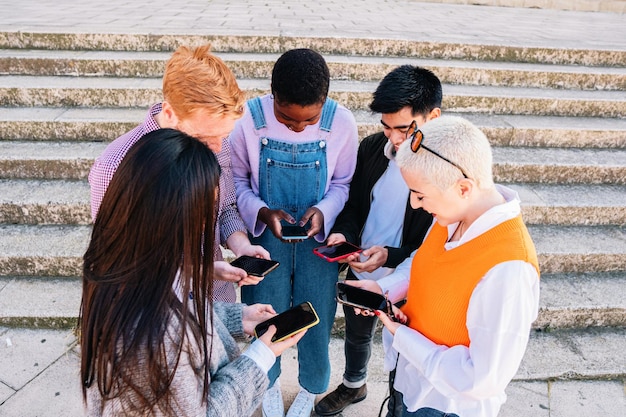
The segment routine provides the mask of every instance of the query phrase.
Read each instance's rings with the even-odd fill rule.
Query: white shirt
[[[450,347],[435,344],[420,333],[406,326],[401,326],[393,337],[386,329],[382,332],[385,351],[385,370],[389,371],[397,367],[394,387],[403,394],[404,402],[410,412],[423,407],[428,407],[466,417],[495,417],[506,399],[505,388],[517,372],[527,346],[531,324],[537,318],[539,298],[539,281],[537,272],[531,264],[523,261],[509,261],[497,265],[488,271],[473,291],[468,307],[466,324],[471,342],[469,348],[462,345]],[[505,187],[496,186],[507,202],[489,210],[476,220],[457,242],[450,242],[445,245],[447,250],[463,244],[505,221],[516,217],[520,212],[519,199],[516,192]],[[392,301],[406,297],[413,254],[390,275],[378,281],[383,291],[389,290]],[[457,223],[448,227],[449,237],[454,233]]]
[[[372,189],[371,194],[372,199],[369,213],[362,232],[361,241],[361,247],[369,248],[375,245],[395,247],[400,247],[402,240],[402,234],[404,223],[404,216],[392,215],[392,213],[405,213],[409,191],[408,187],[402,178],[400,170],[392,156],[387,156],[390,160],[387,168]],[[371,272],[360,272],[352,271],[358,279],[377,280],[393,272],[394,268],[382,266]],[[369,258],[361,253],[359,262],[364,262]],[[384,150],[393,145],[389,141]]]

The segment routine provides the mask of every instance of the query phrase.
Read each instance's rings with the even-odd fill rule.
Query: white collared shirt
[[[495,417],[506,398],[504,390],[516,373],[525,351],[529,337],[530,326],[537,316],[539,299],[539,283],[537,271],[531,264],[521,261],[509,261],[497,265],[488,271],[473,291],[468,307],[466,324],[471,342],[469,348],[462,345],[450,347],[435,344],[420,333],[406,326],[401,326],[393,337],[386,329],[382,332],[385,351],[385,370],[392,370],[397,365],[395,388],[403,394],[404,402],[410,412],[423,407],[430,407],[441,411],[458,414],[464,417]],[[493,207],[472,223],[459,241],[446,243],[446,250],[459,246],[480,235],[501,223],[517,216],[520,212],[519,198],[513,190],[502,186],[496,186],[507,202]],[[378,281],[383,291],[389,290],[391,300],[399,300],[406,296],[413,254],[390,275]],[[449,237],[454,233],[457,223],[448,226]]]

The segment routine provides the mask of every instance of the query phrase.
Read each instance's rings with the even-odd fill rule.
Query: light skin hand
[[[306,330],[300,332],[280,342],[272,343],[271,339],[277,330],[275,325],[271,325],[265,333],[258,339],[268,346],[277,357],[281,355],[288,348],[293,346],[298,343],[306,333]]]
[[[248,306],[244,306],[242,315],[243,327],[244,333],[250,335],[254,335],[254,328],[260,323],[276,315],[276,313],[272,306],[268,304],[255,304]]]
[[[329,246],[333,246],[347,241],[344,235],[340,233],[333,233],[328,236],[326,244]],[[348,263],[359,260],[359,254],[353,254],[338,260],[337,263]]]
[[[226,243],[229,249],[232,250],[236,257],[246,255],[266,259],[271,259],[268,251],[261,246],[257,245],[252,245],[247,235],[241,231],[236,231],[227,238]]]
[[[268,251],[261,246],[251,244],[247,235],[240,231],[236,231],[227,238],[227,242],[228,248],[232,250],[236,257],[246,255],[266,259],[271,259]],[[256,285],[264,278],[262,277],[248,275],[243,269],[235,268],[238,271],[237,274],[238,281],[236,281],[239,287],[246,285]]]
[[[388,258],[388,249],[384,247],[375,245],[367,249],[362,252],[363,256],[368,257],[366,261],[362,262],[358,261],[360,256],[354,255],[357,259],[349,262],[350,267],[356,272],[371,272],[384,265]]]
[[[237,283],[244,279],[248,277],[247,273],[242,269],[234,267],[225,261],[214,261],[214,277],[219,280]]]
[[[378,310],[375,313],[376,315],[392,335],[395,335],[395,333],[399,327],[404,325],[406,325],[402,323],[407,323],[407,316],[395,306],[392,306],[393,313],[397,320],[401,321],[399,322],[393,321],[385,312]]]

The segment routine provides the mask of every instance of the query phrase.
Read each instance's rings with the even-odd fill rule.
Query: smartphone
[[[303,226],[295,225],[282,225],[282,238],[285,240],[305,240],[308,238],[307,234],[307,230]]]
[[[277,328],[277,332],[272,338],[272,342],[278,342],[284,340],[293,335],[301,331],[309,328],[319,323],[319,318],[316,312],[310,302],[305,302],[301,304],[275,316],[259,324],[255,327],[255,335],[257,338],[263,335],[268,329],[270,325],[274,324]]]
[[[246,255],[242,255],[236,259],[231,262],[231,265],[244,270],[251,276],[263,277],[273,270],[279,266],[279,262],[277,261],[258,258]]]
[[[352,254],[361,252],[362,248],[359,247],[348,242],[343,242],[336,245],[328,246],[324,246],[318,247],[313,249],[313,252],[317,255],[330,262],[333,262],[347,257]]]
[[[387,311],[387,301],[383,295],[346,284],[342,282],[337,282],[336,287],[336,298],[339,303],[358,308],[371,311],[378,310]]]

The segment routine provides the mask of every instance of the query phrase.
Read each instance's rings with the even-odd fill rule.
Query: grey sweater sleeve
[[[269,380],[266,373],[249,357],[240,355],[236,344],[230,335],[227,326],[218,319],[215,323],[214,329],[227,355],[231,357],[228,361],[223,355],[219,365],[212,367],[207,408],[207,416],[224,417],[231,417],[251,416],[262,400],[263,395],[269,386]],[[234,308],[231,312],[241,311],[241,304],[238,310]],[[213,353],[219,355],[219,349]],[[213,340],[214,348],[218,347]]]
[[[233,337],[241,337],[245,336],[243,329],[243,307],[246,305],[239,303],[215,302],[214,305],[214,311]]]

